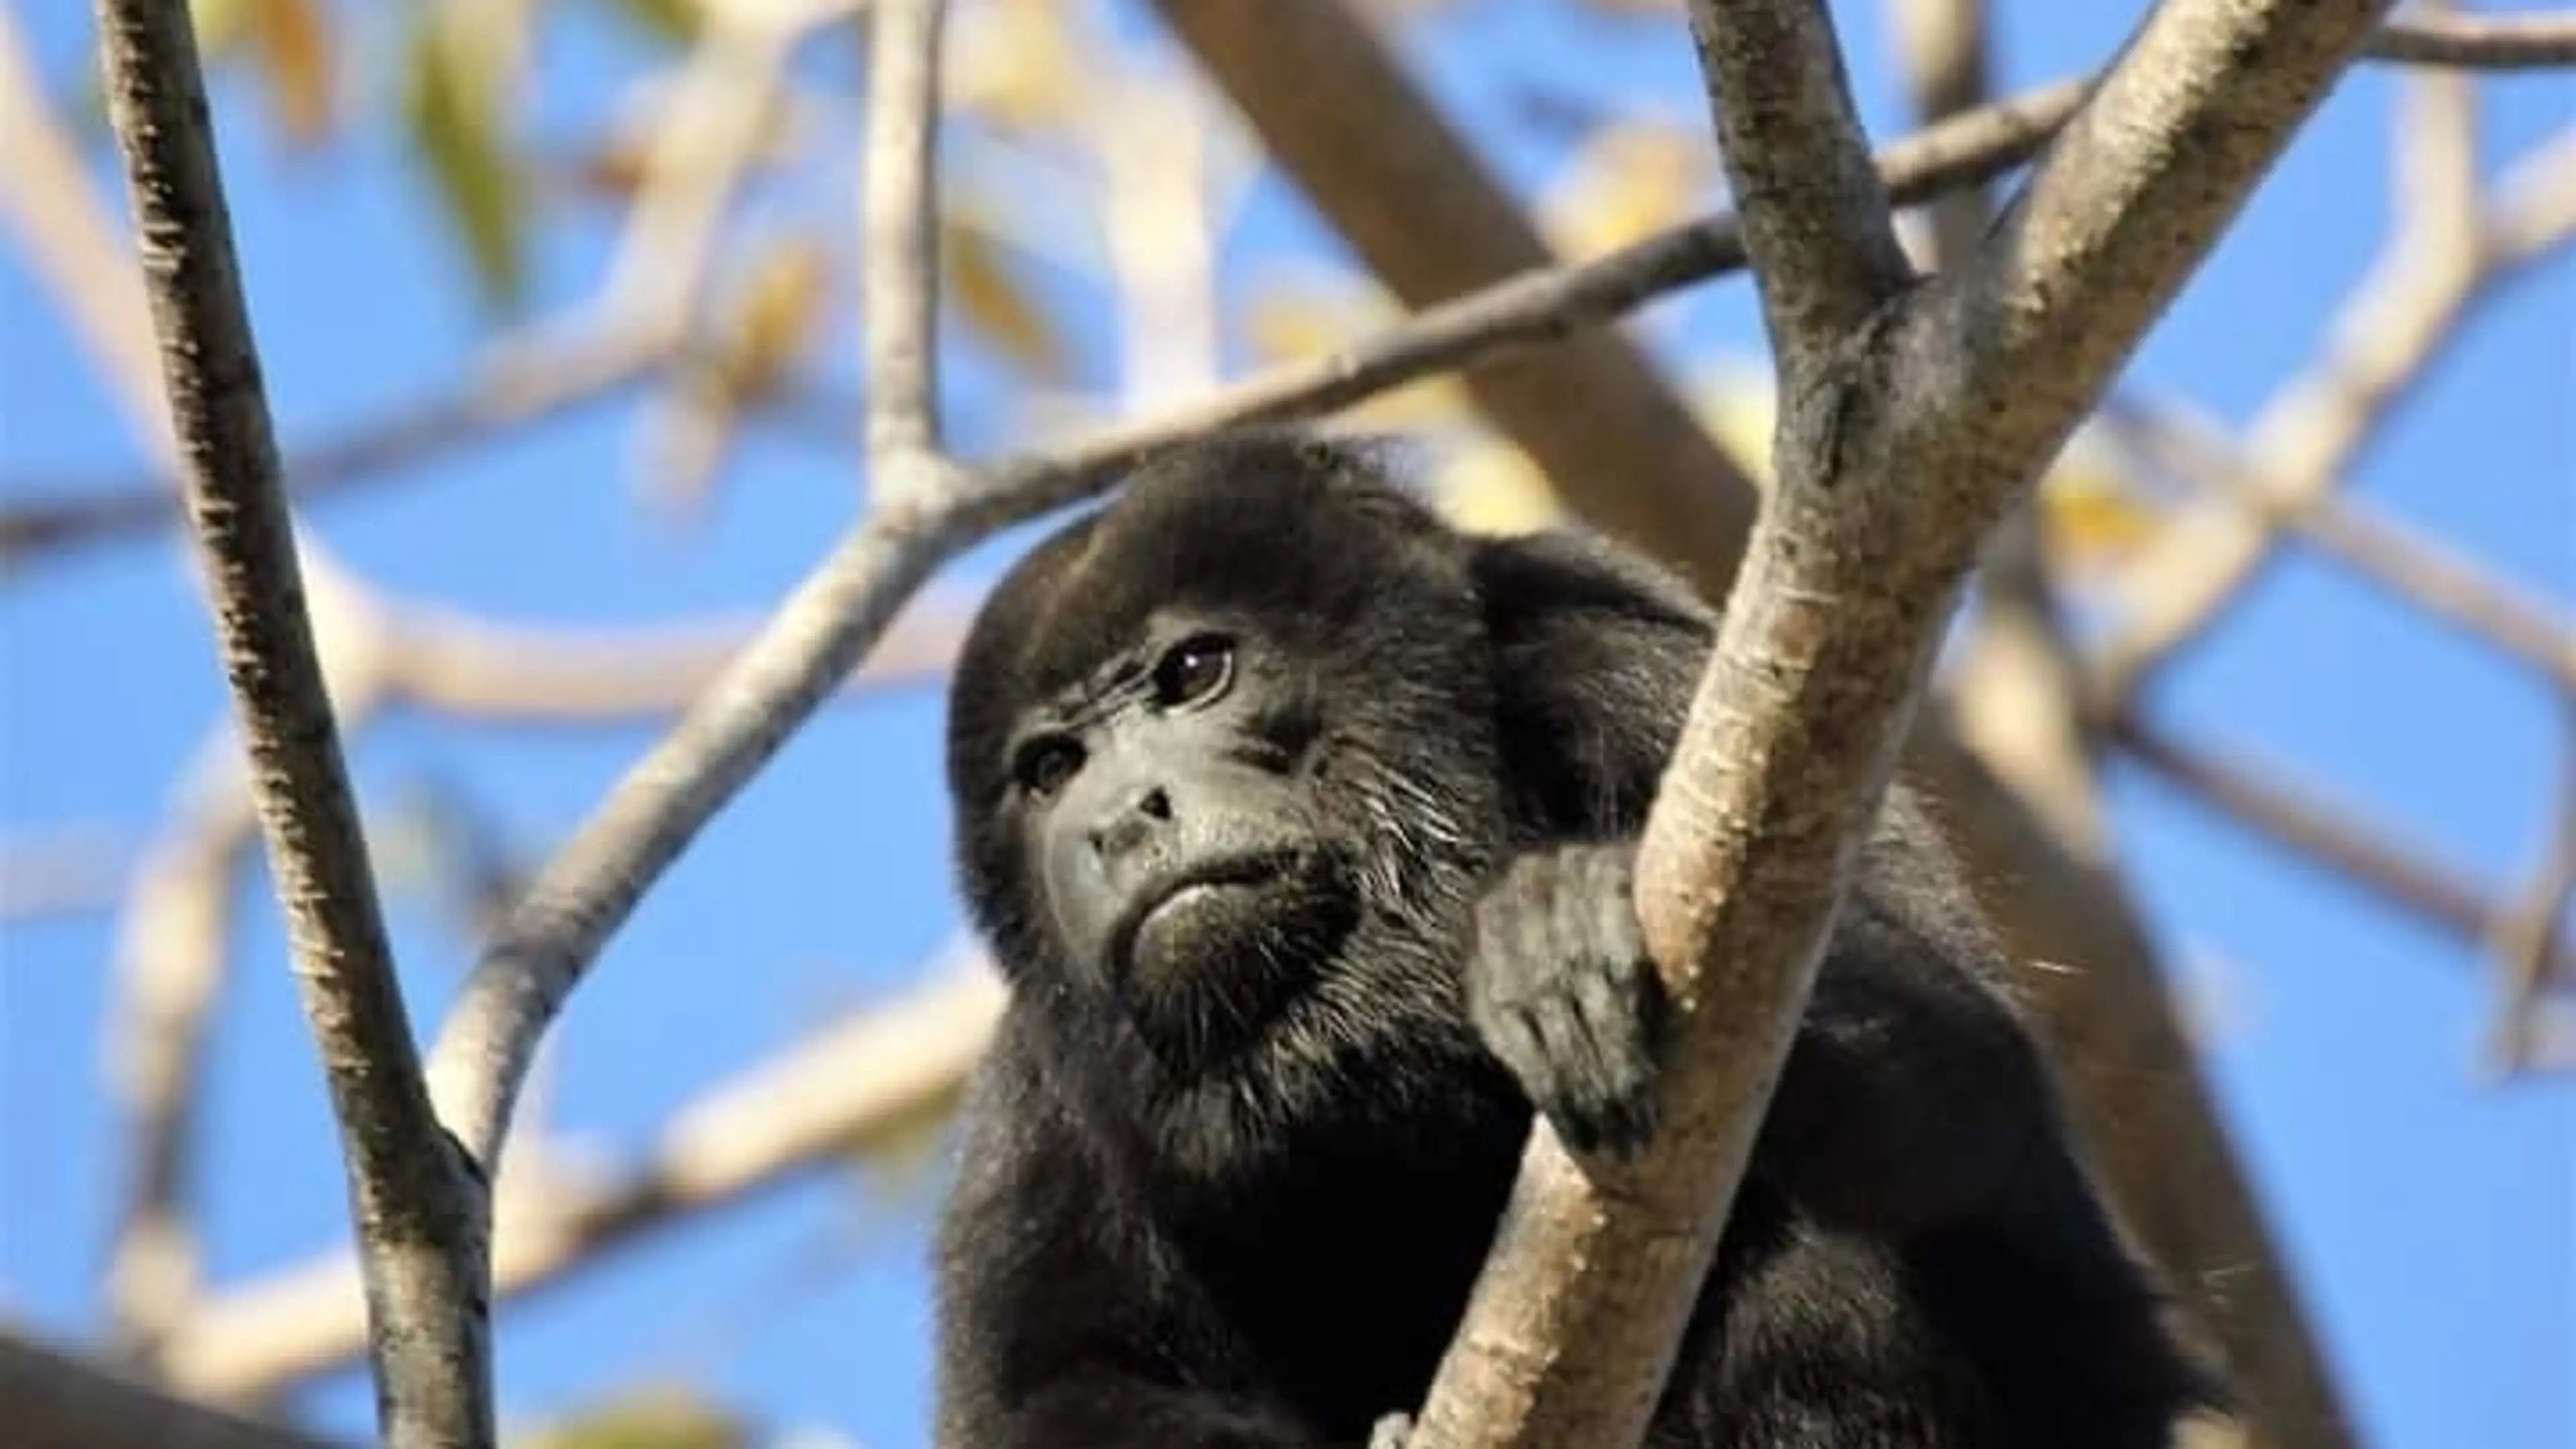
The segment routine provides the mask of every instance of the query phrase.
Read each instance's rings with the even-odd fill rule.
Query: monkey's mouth
[[[1278,850],[1200,862],[1143,892],[1112,933],[1110,958],[1123,966],[1123,994],[1136,1025],[1157,1053],[1173,1064],[1201,1067],[1242,1046],[1314,977],[1354,925],[1357,913],[1327,860],[1316,851]]]

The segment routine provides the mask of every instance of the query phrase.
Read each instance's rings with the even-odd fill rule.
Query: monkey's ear
[[[1713,635],[1713,617],[1682,584],[1644,563],[1580,534],[1554,533],[1471,542],[1469,568],[1480,594],[1492,649],[1497,722],[1510,782],[1521,807],[1551,833],[1598,837],[1625,833],[1642,825]]]

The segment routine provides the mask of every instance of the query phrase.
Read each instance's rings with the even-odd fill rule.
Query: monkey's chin
[[[1355,914],[1315,883],[1293,876],[1251,882],[1207,882],[1183,886],[1155,906],[1139,923],[1132,938],[1126,996],[1135,1025],[1159,1058],[1172,1068],[1192,1073],[1217,1064],[1250,1046],[1281,1011],[1313,982],[1347,935]]]

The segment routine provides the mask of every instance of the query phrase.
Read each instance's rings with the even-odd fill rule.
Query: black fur
[[[1629,856],[1712,635],[1708,613],[1670,581],[1596,543],[1568,536],[1502,541],[1461,537],[1384,482],[1366,454],[1289,434],[1254,434],[1151,465],[1115,503],[1041,544],[1002,584],[971,633],[953,697],[949,761],[966,895],[1014,994],[971,1095],[964,1161],[941,1227],[939,1441],[947,1449],[1301,1449],[1364,1444],[1380,1417],[1416,1407],[1483,1258],[1536,1102],[1575,1144],[1621,1151],[1647,1136],[1662,1001],[1628,906]],[[2037,1052],[1993,985],[2001,964],[1935,833],[1903,787],[1892,789],[1654,1425],[1652,1445],[1768,1449],[2149,1449],[2205,1391],[2069,1150]],[[1190,880],[1218,882],[1149,917],[1144,910]]]

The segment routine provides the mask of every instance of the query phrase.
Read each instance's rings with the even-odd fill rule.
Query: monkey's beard
[[[1138,1035],[1167,1070],[1184,1079],[1218,1069],[1250,1047],[1298,996],[1311,988],[1351,936],[1358,917],[1349,874],[1321,855],[1298,860],[1258,880],[1217,881],[1184,886],[1148,912],[1125,945],[1124,1004]]]

